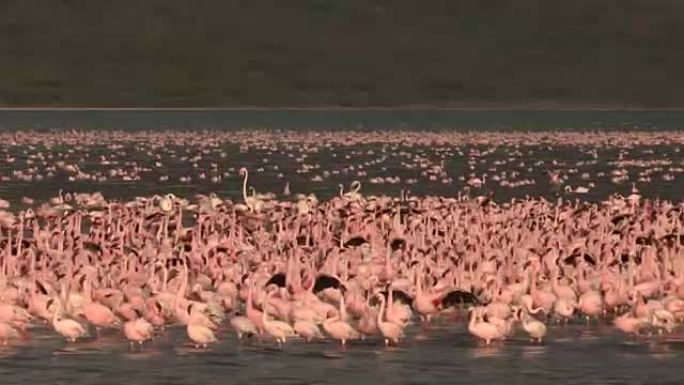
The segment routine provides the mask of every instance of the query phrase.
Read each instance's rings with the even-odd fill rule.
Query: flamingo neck
[[[477,315],[475,314],[475,310],[472,310],[472,311],[469,322],[469,328],[471,328],[475,326],[476,322]]]
[[[243,189],[242,187],[243,198],[246,204],[248,200],[247,191],[248,172],[249,171],[245,170],[245,175],[243,181]]]
[[[339,317],[341,321],[344,321],[346,319],[346,315],[345,302],[344,296],[341,295],[340,297],[339,308]]]
[[[253,310],[253,297],[252,299],[253,293],[253,287],[251,283],[250,281],[250,283],[247,295],[247,305],[246,303],[247,309],[249,311]]]
[[[178,306],[181,300],[184,296],[187,289],[188,283],[188,274],[187,265],[184,265],[184,272],[182,280],[176,293],[176,306]]]
[[[385,300],[384,296],[381,296],[380,299],[380,305],[378,311],[377,318],[377,322],[379,325],[382,321],[385,311]]]
[[[93,302],[92,297],[92,283],[87,273],[86,275],[83,288],[84,294],[84,300],[85,304],[89,304]]]
[[[268,320],[268,303],[270,299],[270,293],[269,293],[266,298],[266,300],[263,307],[262,316],[262,322],[263,324],[267,324]]]

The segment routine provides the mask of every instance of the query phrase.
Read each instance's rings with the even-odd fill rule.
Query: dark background
[[[684,0],[423,0],[208,0],[204,1],[152,0],[0,0],[0,105],[13,106],[193,107],[272,106],[557,106],[684,107]]]

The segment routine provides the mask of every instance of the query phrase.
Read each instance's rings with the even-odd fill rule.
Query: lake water
[[[143,352],[131,352],[122,335],[113,330],[94,340],[68,344],[45,327],[38,327],[27,344],[0,348],[0,377],[2,384],[369,384],[681,384],[684,377],[684,334],[631,340],[607,324],[552,326],[545,344],[531,344],[520,332],[512,340],[486,348],[469,335],[462,321],[455,323],[439,321],[425,329],[415,325],[408,329],[406,343],[388,349],[377,339],[353,342],[345,350],[331,340],[309,344],[290,340],[282,350],[270,342],[238,342],[229,330],[221,332],[222,342],[203,351],[189,347],[183,328],[170,328],[147,346]],[[175,153],[159,152],[163,166],[143,175],[142,181],[128,182],[113,178],[103,182],[69,182],[65,173],[35,183],[11,179],[0,184],[0,194],[16,203],[23,195],[41,199],[54,195],[61,186],[70,191],[103,191],[108,198],[128,199],[136,195],[171,192],[184,196],[213,191],[224,197],[240,198],[241,179],[234,170],[245,165],[253,171],[250,183],[259,191],[281,191],[285,180],[290,181],[293,192],[316,192],[322,199],[337,192],[337,183],[349,184],[354,179],[364,180],[363,192],[398,195],[403,188],[409,188],[416,194],[453,195],[465,185],[457,176],[480,175],[511,156],[512,148],[501,148],[468,167],[470,146],[447,149],[420,147],[387,146],[377,143],[361,148],[339,146],[312,154],[306,161],[332,173],[323,183],[311,181],[312,174],[296,173],[303,163],[287,155],[298,149],[255,149],[242,153],[237,144],[229,144],[203,155],[196,168],[176,155],[187,149],[191,156],[200,149],[174,148]],[[424,130],[585,130],[608,129],[674,130],[684,129],[684,111],[544,111],[304,110],[64,111],[4,110],[0,112],[0,128],[7,130],[92,129],[103,130],[215,129],[228,130],[258,128],[300,130],[385,129]],[[678,166],[682,160],[675,146],[634,148],[622,153],[615,149],[602,150],[595,163],[576,164],[591,159],[591,148],[562,145],[549,148],[523,148],[513,162],[498,166],[498,171],[519,172],[519,178],[535,179],[535,185],[514,189],[494,184],[476,192],[494,191],[502,199],[525,195],[554,197],[562,193],[550,187],[544,170],[556,168],[568,171],[567,185],[578,186],[588,183],[580,174],[589,173],[596,186],[589,194],[567,198],[601,199],[614,192],[627,194],[632,186],[629,182],[616,184],[597,174],[617,168],[612,162],[618,159],[668,159]],[[680,200],[683,183],[678,171],[672,171],[675,179],[666,181],[661,177],[669,172],[666,167],[652,172],[652,183],[635,182],[643,195]],[[66,149],[51,150],[57,158],[78,163],[82,170],[94,173],[116,167],[102,165],[99,156],[109,152],[105,146],[79,149],[70,154]],[[43,150],[2,143],[3,155],[0,166],[3,176],[32,167],[25,160]],[[453,182],[431,181],[403,165],[416,154],[437,165],[443,160]],[[122,163],[131,159],[148,166],[152,163],[147,147],[138,143],[124,148],[118,158]],[[211,172],[210,163],[216,163],[221,172],[235,169],[218,184],[197,177],[202,171]],[[368,178],[394,176],[420,179],[413,185],[368,183]],[[369,165],[363,178],[348,170],[350,164],[386,159]],[[628,167],[633,181],[647,167]],[[177,181],[184,174],[194,177],[188,184]],[[545,164],[527,172],[528,165],[541,161]],[[159,175],[169,175],[169,182],[159,183]],[[17,162],[7,162],[4,155],[16,157]],[[552,158],[558,160],[558,165],[548,165]]]
[[[553,200],[559,195],[596,201],[616,192],[628,196],[634,182],[644,196],[679,200],[684,181],[680,174],[683,159],[678,145],[645,145],[624,149],[608,146],[593,154],[594,148],[566,143],[543,146],[528,145],[496,147],[455,143],[447,146],[420,145],[408,142],[389,145],[381,142],[350,145],[339,143],[321,148],[295,143],[267,148],[253,145],[247,152],[226,133],[252,128],[309,131],[359,130],[367,132],[380,128],[395,133],[422,130],[452,132],[494,130],[519,132],[585,130],[635,130],[657,132],[677,130],[684,127],[684,111],[549,111],[501,110],[497,111],[421,110],[24,110],[0,110],[0,128],[7,130],[33,129],[38,131],[73,128],[100,131],[104,137],[114,130],[140,131],[179,130],[214,130],[225,135],[220,145],[203,152],[204,142],[155,148],[139,140],[121,141],[122,151],[113,151],[105,145],[44,148],[0,143],[0,175],[7,177],[0,184],[0,196],[17,203],[24,195],[42,200],[55,195],[60,188],[70,191],[102,191],[108,198],[127,199],[140,195],[172,193],[185,196],[213,192],[232,199],[241,199],[241,181],[236,169],[245,166],[251,171],[250,185],[258,191],[280,193],[287,181],[293,193],[316,193],[322,200],[338,193],[338,184],[348,186],[353,179],[363,181],[363,193],[399,195],[402,189],[420,195],[456,196],[470,178],[487,174],[491,182],[496,178],[528,183],[503,185],[500,181],[472,191],[475,196],[492,191],[498,201],[539,195]],[[127,181],[120,177],[107,177],[106,181],[94,182],[86,180],[68,181],[68,173],[58,172],[52,177],[28,183],[14,174],[19,170],[37,169],[31,172],[45,176],[47,168],[27,159],[52,152],[53,160],[74,164],[90,174],[116,172],[127,169],[126,162],[131,161],[150,169],[140,173],[140,181]],[[576,196],[549,185],[548,171],[561,170],[567,179],[565,185],[575,189],[593,183],[588,193]],[[428,166],[442,166],[448,176],[432,180],[423,173]],[[623,169],[630,174],[622,183],[613,183],[611,172]],[[214,174],[222,174],[219,184],[209,181]],[[103,165],[102,156],[112,157],[110,165]],[[387,178],[401,177],[400,183],[388,183]],[[487,153],[473,158],[471,151]],[[189,160],[198,155],[203,159],[194,162]],[[325,174],[322,181],[311,180]]]
[[[332,341],[305,343],[299,340],[290,340],[281,350],[271,341],[238,341],[228,329],[221,333],[223,341],[205,350],[189,346],[183,328],[171,328],[147,345],[142,352],[129,350],[128,343],[115,331],[106,331],[98,339],[68,344],[52,332],[41,328],[34,332],[34,339],[27,345],[0,349],[0,374],[4,384],[44,383],[49,384],[368,384],[594,384],[680,384],[684,371],[684,336],[654,337],[632,341],[607,324],[551,326],[546,342],[541,345],[530,343],[520,331],[512,340],[487,347],[471,338],[462,322],[454,323],[438,320],[427,328],[414,325],[407,329],[408,339],[399,346],[386,348],[381,340],[352,341],[345,349]]]
[[[279,129],[290,130],[313,129],[364,129],[447,130],[581,130],[614,129],[671,130],[684,128],[684,110],[528,110],[520,109],[496,110],[387,109],[270,109],[148,110],[82,110],[76,109],[54,110],[10,110],[0,110],[0,129],[32,129],[41,130],[57,128],[138,130],[143,129]]]

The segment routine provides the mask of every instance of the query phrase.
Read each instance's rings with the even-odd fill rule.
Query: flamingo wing
[[[316,279],[313,290],[314,293],[318,293],[328,288],[332,288],[339,289],[343,292],[345,291],[344,285],[336,278],[328,275],[322,274],[324,275],[319,275]]]
[[[265,285],[266,286],[273,284],[277,285],[279,287],[286,287],[286,275],[283,273],[276,273],[269,279]]]
[[[477,305],[481,303],[481,302],[473,293],[459,290],[455,290],[450,292],[442,298],[441,303],[442,307],[448,307],[460,305]]]

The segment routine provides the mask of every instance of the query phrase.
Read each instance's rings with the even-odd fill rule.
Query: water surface
[[[314,384],[430,384],[440,383],[461,384],[549,384],[680,384],[684,371],[684,336],[655,337],[631,340],[615,331],[612,326],[603,324],[583,325],[579,323],[565,327],[552,326],[546,341],[540,345],[530,342],[521,331],[511,340],[486,347],[469,335],[462,321],[454,323],[439,320],[425,328],[415,325],[407,330],[408,339],[399,346],[386,348],[380,340],[353,341],[345,349],[332,340],[309,343],[291,339],[281,350],[271,341],[238,341],[228,329],[221,333],[223,340],[207,349],[196,349],[188,344],[183,328],[173,327],[146,346],[142,352],[130,350],[127,342],[114,331],[108,331],[98,339],[68,344],[49,330],[37,330],[27,346],[6,347],[0,350],[0,373],[4,384],[46,383],[51,384]]]

